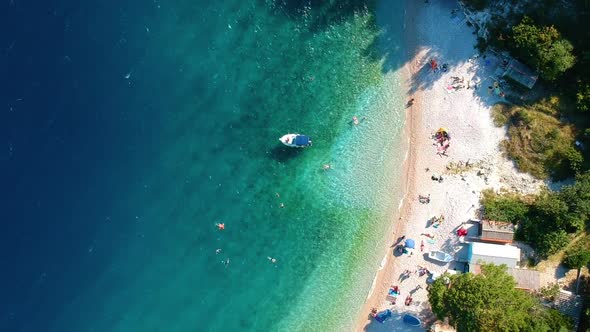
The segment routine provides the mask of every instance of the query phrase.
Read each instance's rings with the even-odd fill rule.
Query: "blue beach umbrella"
[[[405,247],[407,248],[414,249],[415,247],[415,241],[412,239],[407,239],[405,242]]]

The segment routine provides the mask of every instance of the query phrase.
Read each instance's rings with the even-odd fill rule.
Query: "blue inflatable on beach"
[[[403,322],[411,326],[420,326],[421,322],[418,318],[410,314],[405,314],[403,317]]]
[[[381,323],[383,323],[392,318],[392,314],[391,310],[387,309],[386,310],[379,313],[374,316],[375,320]]]

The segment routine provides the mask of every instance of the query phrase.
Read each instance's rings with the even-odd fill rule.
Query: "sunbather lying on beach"
[[[430,194],[426,195],[428,196],[419,195],[419,202],[425,204],[431,203],[430,202]]]
[[[428,269],[424,267],[418,266],[418,268],[417,272],[419,276],[420,277],[421,277],[426,274],[428,273]]]
[[[389,291],[389,295],[394,296],[399,296],[401,293],[399,287],[400,286],[397,286],[391,285]]]
[[[413,300],[413,298],[412,297],[408,295],[405,300],[405,305],[407,306],[411,305],[411,304]]]

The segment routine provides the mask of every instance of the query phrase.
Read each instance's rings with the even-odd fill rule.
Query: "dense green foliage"
[[[484,214],[514,222],[516,214],[520,220],[517,237],[531,244],[541,258],[565,250],[564,263],[572,268],[588,265],[590,258],[590,235],[584,235],[589,229],[590,182],[586,173],[590,166],[590,53],[590,0],[542,0],[525,2],[511,1],[519,4],[518,9],[511,12],[511,6],[505,3],[502,8],[496,7],[487,26],[490,38],[478,38],[478,47],[481,51],[490,45],[501,51],[507,51],[522,62],[539,71],[541,79],[530,94],[516,88],[513,96],[507,95],[506,99],[516,105],[496,107],[491,111],[497,126],[507,125],[510,139],[502,143],[504,150],[520,170],[531,173],[539,178],[558,180],[576,177],[575,185],[563,188],[560,192],[546,192],[533,199],[527,198],[524,204],[526,211],[522,212],[523,200],[510,196],[495,198],[483,197]],[[531,321],[528,329],[537,331],[560,331],[562,326],[557,318],[557,324],[548,324]],[[489,6],[498,2],[475,1],[464,1],[473,9]],[[560,103],[547,103],[540,99],[548,95],[559,96]],[[590,308],[580,328],[589,328]],[[544,312],[538,316],[552,315]]]
[[[542,193],[533,201],[529,203],[514,195],[498,195],[491,192],[484,192],[482,196],[483,218],[501,221],[508,221],[520,224],[517,234],[518,238],[531,244],[537,251],[539,257],[546,257],[562,250],[567,246],[573,235],[583,231],[590,217],[590,173],[585,173],[577,177],[573,185],[563,187],[560,192],[547,191]]]
[[[546,257],[557,253],[562,250],[566,247],[570,240],[566,232],[562,230],[558,230],[547,233],[542,233],[537,241],[537,246],[538,252],[541,256]]]
[[[564,260],[564,264],[569,267],[574,269],[578,269],[587,265],[590,264],[590,235],[587,235],[577,240],[572,246],[570,246],[566,252]]]
[[[536,298],[529,294],[515,288],[516,283],[512,277],[506,273],[506,266],[482,265],[480,274],[476,275],[469,273],[451,276],[447,278],[438,278],[429,288],[428,296],[434,313],[440,319],[449,318],[450,323],[456,327],[458,331],[559,331],[562,327],[566,330],[571,329],[571,322],[557,311],[543,307]],[[450,280],[449,284],[445,284],[445,279]]]
[[[550,81],[556,80],[567,70],[574,66],[576,58],[573,54],[573,46],[568,40],[561,38],[560,32],[553,26],[537,26],[530,17],[525,16],[519,25],[513,26],[513,38],[517,52],[523,60],[538,70],[543,78]]]
[[[538,295],[543,299],[549,301],[554,301],[557,296],[558,295],[561,288],[559,284],[557,282],[548,285],[538,290]]]
[[[568,267],[577,269],[586,266],[590,263],[590,249],[583,248],[578,251],[570,251],[566,252],[566,256],[564,262]]]
[[[486,219],[500,221],[510,222],[516,224],[520,222],[525,218],[528,208],[526,204],[516,196],[502,196],[496,195],[491,191],[483,191],[482,204]]]
[[[590,84],[584,84],[580,82],[579,81],[578,90],[578,91],[576,95],[576,105],[578,110],[583,111],[588,111],[590,108]]]

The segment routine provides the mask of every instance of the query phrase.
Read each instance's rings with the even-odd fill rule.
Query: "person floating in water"
[[[359,124],[360,122],[357,116],[353,116],[352,119],[353,126],[354,124],[355,126]]]
[[[322,166],[323,170],[328,170],[332,168],[333,167],[329,164],[325,164]]]
[[[266,258],[273,263],[273,264],[277,262],[277,259],[273,258],[269,256]]]
[[[224,223],[217,223],[216,226],[217,226],[219,230],[224,230],[225,228],[225,227]]]

